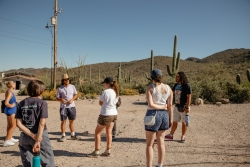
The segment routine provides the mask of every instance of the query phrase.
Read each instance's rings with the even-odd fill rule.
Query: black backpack
[[[6,106],[5,105],[5,100],[2,100],[1,103],[1,112],[4,113],[4,110]]]

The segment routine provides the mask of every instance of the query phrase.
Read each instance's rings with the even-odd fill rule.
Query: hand
[[[34,134],[32,138],[37,141],[40,142],[42,141],[42,137],[41,136],[38,140],[37,138],[37,134],[35,134],[35,136]]]
[[[71,99],[71,100],[67,102],[70,104],[74,101]]]
[[[40,142],[36,142],[33,147],[32,151],[35,152],[39,152],[40,150]]]
[[[64,99],[61,99],[61,101],[64,105],[65,104],[68,102]]]
[[[185,109],[185,113],[188,114],[189,113],[189,108],[187,109],[186,107]]]

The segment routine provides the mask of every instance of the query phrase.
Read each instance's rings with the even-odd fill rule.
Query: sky
[[[242,48],[250,49],[250,0],[58,0],[58,9],[62,8],[62,12],[58,15],[57,44],[57,61],[59,66],[64,62],[69,67],[74,67],[78,66],[80,60],[85,60],[84,65],[108,62],[127,62],[149,58],[153,49],[155,56],[161,55],[168,56],[173,56],[174,35],[177,35],[178,39],[177,51],[181,53],[181,59],[185,59],[189,57],[204,58],[218,52],[229,49]],[[53,54],[52,50],[53,38],[53,26],[49,29],[44,28],[47,24],[51,26],[50,18],[54,15],[54,0],[0,0],[0,71],[7,71],[12,69],[27,68],[51,68],[53,61]]]

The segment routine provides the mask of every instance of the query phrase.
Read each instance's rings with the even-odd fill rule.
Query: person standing
[[[117,110],[116,105],[118,101],[119,97],[119,92],[118,85],[116,81],[113,81],[113,78],[107,76],[101,84],[103,84],[105,90],[102,93],[99,100],[99,104],[101,108],[100,114],[97,121],[97,125],[95,131],[95,149],[92,153],[87,156],[89,157],[96,158],[100,156],[100,155],[105,156],[110,156],[111,152],[112,136],[112,131],[115,121],[116,123],[117,117]],[[106,130],[106,137],[107,147],[104,153],[100,154],[100,148],[101,134],[104,129]]]
[[[114,125],[112,131],[112,141],[116,141],[116,135],[117,129],[116,122],[114,122]],[[118,107],[120,107],[121,103],[121,99],[119,96],[118,101],[116,104],[116,108],[118,112]]]
[[[173,136],[175,131],[177,128],[178,122],[182,122],[182,131],[181,142],[184,142],[187,129],[187,125],[189,124],[189,117],[191,98],[192,90],[190,84],[188,83],[188,79],[185,74],[184,72],[178,72],[176,75],[176,82],[177,82],[173,87],[172,89],[174,93],[174,103],[175,105],[174,110],[174,114],[173,125],[171,129],[170,134],[166,135],[165,138],[167,140],[173,140]]]
[[[59,140],[59,141],[64,142],[66,139],[66,123],[67,117],[69,120],[69,126],[71,134],[71,140],[78,140],[81,138],[75,135],[74,121],[76,118],[76,110],[74,101],[77,99],[77,92],[75,86],[71,84],[69,78],[67,74],[63,74],[62,77],[62,81],[61,79],[62,84],[58,89],[57,91],[56,98],[59,102],[60,100],[60,112],[61,128],[62,136]]]
[[[15,116],[17,108],[16,104],[16,97],[13,92],[13,89],[14,91],[16,85],[14,81],[9,81],[5,82],[5,86],[6,85],[8,89],[5,94],[5,105],[4,112],[7,116],[7,134],[5,138],[5,140],[3,146],[10,146],[15,145],[15,143],[19,141],[18,139],[14,139],[12,135],[14,130],[16,127],[16,121]]]
[[[55,167],[54,155],[48,135],[46,123],[46,118],[48,118],[48,105],[46,101],[40,99],[39,97],[45,89],[44,82],[37,80],[33,80],[28,83],[27,89],[28,95],[31,97],[26,98],[20,102],[16,115],[17,125],[21,132],[20,136],[19,147],[19,151],[20,149],[22,163],[24,167],[31,167],[32,165],[33,153],[40,152],[41,162],[41,166],[45,167]]]
[[[150,84],[147,88],[146,93],[146,97],[148,104],[148,108],[146,114],[146,116],[155,116],[155,121],[154,125],[149,125],[144,121],[145,125],[146,137],[146,151],[147,167],[151,167],[152,166],[153,158],[153,147],[155,138],[156,136],[156,140],[158,148],[158,163],[157,167],[162,167],[165,154],[165,148],[164,137],[167,129],[169,129],[172,125],[173,121],[172,116],[172,106],[173,94],[171,88],[167,85],[162,83],[162,74],[161,70],[157,69],[155,69],[151,71],[151,78],[154,84]]]

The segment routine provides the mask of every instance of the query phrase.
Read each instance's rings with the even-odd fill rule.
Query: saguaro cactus
[[[250,81],[250,70],[248,68],[247,72],[247,76],[249,83]]]
[[[241,84],[241,81],[240,74],[237,74],[236,76],[236,80],[238,84]]]
[[[176,55],[177,41],[177,37],[175,34],[174,41],[173,55],[172,64],[172,72],[170,72],[170,68],[167,64],[167,71],[169,75],[173,77],[174,76],[175,76],[178,71],[180,59],[180,52],[178,52],[177,58],[176,60]]]
[[[154,68],[154,54],[152,49],[151,51],[151,62],[150,67],[150,71],[149,75],[151,72]],[[147,75],[149,74],[146,73],[146,78],[149,80],[151,80],[151,77]]]

